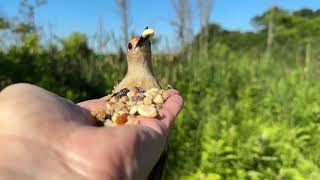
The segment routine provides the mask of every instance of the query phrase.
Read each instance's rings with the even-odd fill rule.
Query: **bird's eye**
[[[132,49],[132,44],[130,43],[129,42],[128,47],[129,50]]]

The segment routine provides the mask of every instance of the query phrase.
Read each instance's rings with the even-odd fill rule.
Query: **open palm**
[[[4,89],[0,94],[0,178],[9,179],[145,179],[148,174],[158,159],[164,147],[169,131],[169,129],[182,106],[182,99],[175,90],[170,90],[170,97],[164,105],[162,110],[165,115],[164,119],[160,121],[139,117],[141,124],[137,126],[129,125],[107,128],[94,126],[96,122],[90,115],[89,110],[98,108],[104,105],[104,101],[99,99],[82,102],[77,105],[69,101],[36,86],[25,84],[17,84]]]

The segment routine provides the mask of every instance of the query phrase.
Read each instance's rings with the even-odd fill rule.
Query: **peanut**
[[[162,104],[164,101],[163,97],[159,94],[153,99],[153,103],[154,102],[157,104]]]
[[[140,105],[139,107],[138,105],[138,113],[141,115],[145,117],[150,117],[150,118],[158,116],[157,115],[157,111],[155,107],[153,106],[144,105]]]

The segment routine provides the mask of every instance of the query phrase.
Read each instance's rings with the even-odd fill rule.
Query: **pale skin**
[[[90,110],[105,106],[105,102],[101,99],[85,101],[77,105],[69,101],[39,87],[28,84],[15,84],[4,89],[0,94],[0,179],[45,179],[49,180],[58,179],[93,179],[97,180],[114,179],[145,179],[158,159],[165,145],[171,127],[183,104],[183,100],[177,91],[170,89],[170,97],[163,106],[162,111],[166,117],[160,121],[155,119],[150,119],[139,117],[141,125],[127,125],[115,127],[94,127],[95,121],[90,115]]]

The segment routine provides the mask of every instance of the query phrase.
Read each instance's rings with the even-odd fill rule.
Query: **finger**
[[[183,101],[181,96],[177,95],[174,95],[170,97],[169,98],[163,106],[163,107],[160,111],[164,116],[164,118],[160,120],[159,120],[155,118],[148,118],[140,116],[138,116],[138,119],[141,125],[143,125],[147,126],[151,128],[157,132],[161,135],[164,135],[165,137],[168,135],[168,131],[174,121],[176,117],[180,111],[183,105]]]
[[[82,102],[78,103],[77,105],[81,106],[81,107],[86,109],[90,111],[91,111],[99,109],[105,109],[106,107],[106,101],[102,99],[92,99],[94,100],[89,100]]]
[[[183,98],[179,95],[172,95],[174,96],[170,96],[168,100],[164,103],[162,109],[159,111],[164,115],[164,119],[163,117],[162,121],[166,126],[166,128],[170,128],[175,119],[181,110],[183,106]]]
[[[169,89],[168,91],[170,96],[177,95],[179,95],[179,91],[178,91],[174,89]]]
[[[37,129],[37,133],[41,132],[45,134],[50,133],[57,133],[62,131],[61,127],[67,128],[68,127],[72,127],[76,124],[87,125],[94,125],[93,119],[88,111],[76,105],[72,102],[63,98],[44,89],[30,84],[15,84],[8,87],[1,92],[1,101],[0,105],[1,109],[0,118],[0,126],[3,127],[21,129],[33,131],[33,129]],[[10,121],[1,121],[1,119],[10,119]],[[71,122],[77,122],[75,123],[69,123]]]

